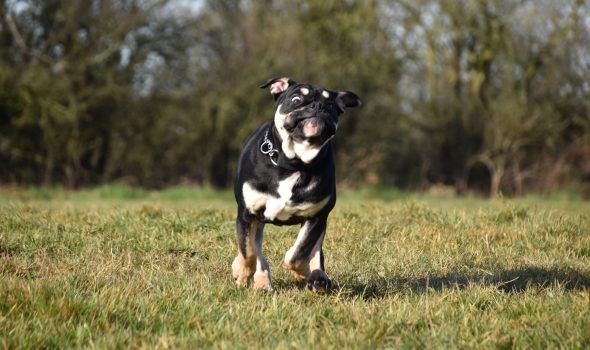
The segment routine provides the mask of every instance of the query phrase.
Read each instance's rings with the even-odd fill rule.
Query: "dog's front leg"
[[[294,245],[287,251],[284,261],[285,265],[296,278],[301,280],[305,279],[307,283],[308,288],[316,292],[326,292],[331,286],[331,282],[324,270],[324,257],[322,249],[323,241],[325,234],[327,218],[324,216],[319,216],[307,220],[301,227]]]
[[[238,285],[246,286],[249,280],[253,275],[253,288],[272,291],[270,270],[267,261],[262,252],[262,245],[264,224],[254,219],[251,220],[243,219],[239,212],[236,225],[237,231],[238,253],[232,264],[232,273]]]

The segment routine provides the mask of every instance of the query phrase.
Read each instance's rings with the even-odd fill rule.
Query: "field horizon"
[[[315,295],[290,277],[282,266],[282,257],[295,238],[297,227],[267,226],[263,248],[273,273],[274,295],[235,286],[229,269],[236,252],[234,225],[235,206],[231,192],[199,188],[176,187],[154,192],[123,186],[104,186],[80,191],[66,191],[56,188],[34,188],[0,187],[0,349],[41,348],[327,348],[589,348],[590,339],[590,202],[568,194],[489,199],[370,190],[342,192],[330,217],[325,241],[326,269],[335,286],[327,295]]]

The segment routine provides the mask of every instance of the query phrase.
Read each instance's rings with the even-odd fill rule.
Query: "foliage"
[[[479,1],[475,0],[365,1],[251,1],[213,0],[194,5],[180,0],[116,0],[77,2],[26,0],[16,2],[0,0],[0,181],[21,184],[64,184],[73,187],[116,181],[154,188],[188,182],[226,188],[234,178],[237,157],[244,141],[257,125],[273,116],[272,97],[256,87],[271,76],[283,75],[329,87],[355,91],[365,103],[362,109],[348,111],[342,119],[336,144],[338,179],[343,185],[393,185],[408,189],[427,189],[432,186],[451,186],[461,193],[475,191],[488,194],[554,191],[581,184],[590,172],[590,121],[588,73],[590,7],[583,1]]]

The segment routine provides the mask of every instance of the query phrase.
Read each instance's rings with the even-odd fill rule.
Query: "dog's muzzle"
[[[315,137],[320,135],[322,129],[320,123],[322,122],[316,117],[312,117],[310,118],[304,119],[302,122],[303,132],[305,137]]]

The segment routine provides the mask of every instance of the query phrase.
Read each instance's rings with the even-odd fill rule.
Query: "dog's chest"
[[[293,201],[293,194],[297,185],[297,191],[304,195],[306,192],[311,193],[316,189],[317,182],[311,181],[302,187],[298,185],[301,175],[298,171],[285,178],[280,180],[276,186],[276,191],[279,196],[257,190],[253,185],[248,182],[244,183],[242,189],[244,202],[249,212],[253,214],[259,214],[261,211],[265,219],[272,221],[276,220],[285,221],[295,217],[300,217],[304,218],[311,217],[318,213],[329,201],[329,195],[316,202],[308,201]]]

